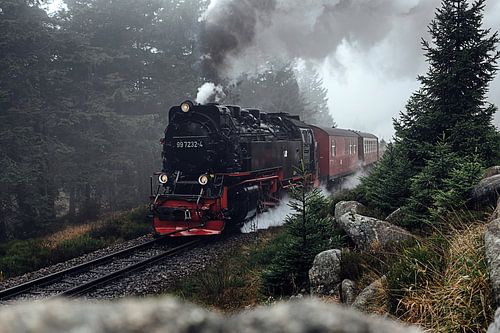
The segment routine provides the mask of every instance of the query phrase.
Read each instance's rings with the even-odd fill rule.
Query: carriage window
[[[312,136],[310,132],[311,131],[301,129],[301,133],[302,139],[305,144],[312,144],[313,140],[312,141]]]
[[[336,143],[335,139],[332,139],[331,142],[331,154],[332,156],[336,156]]]

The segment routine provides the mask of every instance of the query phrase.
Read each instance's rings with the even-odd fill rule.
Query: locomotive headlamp
[[[191,104],[187,102],[185,102],[180,105],[182,106],[180,106],[182,111],[186,113],[190,111],[191,107]]]
[[[208,183],[209,179],[207,175],[205,174],[203,175],[201,175],[198,179],[199,184],[202,185],[206,185]]]
[[[163,173],[159,175],[159,179],[158,177],[160,183],[162,184],[166,184],[168,181],[168,175],[164,173]]]

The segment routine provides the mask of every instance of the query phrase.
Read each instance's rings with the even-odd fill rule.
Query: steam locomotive
[[[378,139],[370,134],[351,131],[313,126],[300,121],[299,117],[284,113],[267,113],[257,109],[215,104],[199,105],[187,101],[169,110],[169,121],[162,143],[163,169],[158,175],[158,183],[155,191],[151,183],[151,206],[154,228],[157,234],[171,234],[177,236],[221,234],[224,229],[240,225],[268,207],[275,207],[279,202],[280,192],[295,182],[303,178],[297,171],[301,168],[306,169],[313,181],[332,181],[355,171],[359,168],[374,163],[378,158]]]

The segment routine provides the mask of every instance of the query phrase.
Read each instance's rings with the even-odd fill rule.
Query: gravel
[[[166,259],[120,279],[89,293],[85,298],[90,299],[110,299],[128,296],[135,296],[152,295],[162,293],[169,289],[178,280],[203,270],[209,265],[215,262],[226,254],[240,247],[242,243],[256,239],[260,235],[257,233],[250,233],[219,237],[202,244],[195,248]],[[0,290],[8,288],[80,264],[152,239],[153,235],[146,235],[133,240],[111,246],[43,269],[6,280],[0,283]],[[16,300],[39,299],[51,295],[41,289],[39,294],[20,296]],[[77,280],[84,281],[96,277],[91,271],[79,276]],[[67,283],[64,280],[49,287],[56,291]],[[148,251],[157,252],[162,251],[154,248]],[[109,271],[113,271],[116,267],[108,267]],[[3,303],[10,304],[14,299]],[[121,265],[114,263],[110,266]]]
[[[183,278],[204,270],[208,266],[220,260],[225,254],[230,253],[239,248],[242,244],[256,239],[259,234],[239,234],[230,236],[219,240],[210,242],[203,244],[196,248],[167,259],[156,264],[148,267],[141,271],[132,274],[94,291],[89,293],[85,298],[90,299],[107,299],[120,298],[128,296],[138,296],[155,295],[163,293],[170,289],[176,282]]]
[[[81,256],[73,259],[50,266],[12,278],[0,282],[0,290],[6,289],[30,281],[71,267],[76,265],[96,259],[108,254],[136,245],[140,244],[153,239],[153,234],[147,234],[149,235],[142,236],[135,239],[112,245]]]

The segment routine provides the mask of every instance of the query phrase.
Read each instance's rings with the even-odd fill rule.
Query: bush
[[[406,218],[402,221],[402,225],[411,229],[429,229],[429,227],[435,227],[444,217],[448,213],[456,209],[464,209],[469,195],[469,191],[480,179],[482,171],[482,167],[477,157],[460,158],[458,154],[451,151],[450,146],[444,141],[439,143],[434,147],[434,151],[429,152],[429,157],[425,162],[425,166],[415,176],[411,178],[411,195],[403,209]]]
[[[81,235],[76,238],[65,240],[59,243],[54,249],[51,254],[51,262],[55,263],[63,261],[80,256],[80,255],[91,252],[106,246],[111,243],[103,240],[93,238],[89,235]]]
[[[115,215],[106,219],[90,232],[90,236],[97,239],[110,240],[122,239],[129,240],[145,234],[151,231],[151,222],[147,216],[148,214],[146,207],[139,207],[128,212]]]
[[[366,200],[366,204],[381,211],[384,217],[403,205],[410,195],[409,186],[409,180],[415,173],[405,150],[401,144],[388,144],[387,150],[371,171],[367,177],[362,178],[361,184],[358,189]]]
[[[12,241],[3,246],[2,252],[3,254],[0,260],[0,272],[3,277],[9,277],[22,274],[31,271],[35,268],[38,268],[47,265],[49,260],[49,250],[43,246],[41,242],[37,240],[31,239],[30,240]]]
[[[470,191],[481,179],[483,168],[476,157],[472,157],[453,168],[450,172],[447,178],[443,179],[443,188],[432,195],[433,203],[431,210],[431,215],[435,217],[439,217],[446,213],[457,209],[461,209],[465,208],[468,201]]]

